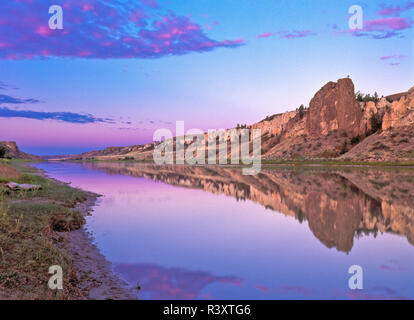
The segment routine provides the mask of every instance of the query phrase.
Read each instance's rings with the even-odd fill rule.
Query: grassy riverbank
[[[85,221],[82,213],[75,209],[76,205],[86,200],[91,194],[43,176],[36,169],[26,166],[24,162],[8,161],[1,160],[0,165],[0,299],[72,299],[82,298],[82,294],[78,287],[77,273],[72,260],[61,243],[63,238],[57,232],[68,231],[80,228]],[[64,290],[56,291],[48,290],[47,283],[50,276],[47,271],[51,265],[60,265],[63,269]],[[40,185],[42,190],[26,191],[11,191],[6,187],[6,183],[11,181],[21,183]]]

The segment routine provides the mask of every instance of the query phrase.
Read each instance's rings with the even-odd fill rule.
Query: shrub
[[[378,113],[373,113],[372,111],[371,118],[371,133],[375,133],[376,132],[382,128],[382,120],[383,120],[382,116]]]
[[[351,138],[351,145],[354,145],[359,143],[360,141],[360,137],[358,136],[354,136],[356,137]]]
[[[7,150],[6,149],[4,146],[0,146],[0,158],[5,158]]]
[[[303,119],[303,117],[305,113],[306,108],[305,108],[303,104],[301,104],[299,108],[297,110],[299,114],[300,119]]]
[[[52,230],[57,231],[63,232],[67,231],[67,232],[79,229],[84,223],[85,225],[85,219],[81,213],[77,211],[72,211],[64,213],[52,215],[51,220],[50,218],[50,223]]]
[[[347,152],[348,150],[348,144],[346,140],[345,140],[342,145],[340,151],[340,153],[341,155]]]
[[[369,150],[372,152],[378,150],[390,150],[390,148],[386,145],[380,142],[378,142]]]
[[[359,91],[355,94],[355,96],[356,100],[360,102],[367,102],[372,101],[376,103],[380,100],[379,97],[378,93],[376,91],[372,96],[369,94],[364,94]]]

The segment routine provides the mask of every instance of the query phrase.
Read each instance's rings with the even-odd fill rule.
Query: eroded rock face
[[[17,146],[16,142],[12,141],[0,141],[0,143],[10,150],[10,152],[18,152],[19,150]]]
[[[20,159],[30,159],[34,160],[35,159],[39,159],[39,158],[33,155],[20,151],[15,141],[0,141],[0,146],[4,147],[6,150],[6,156],[13,158]]]
[[[310,102],[310,106],[306,116],[306,133],[312,136],[326,136],[330,132],[336,130],[343,131],[353,136],[360,135],[361,131],[362,111],[358,103],[355,98],[354,85],[351,79],[346,78],[344,79],[339,79],[337,83],[333,82],[329,82],[318,91]]]
[[[247,127],[249,129],[261,129],[261,149],[263,158],[272,160],[287,159],[317,159],[334,158],[363,161],[412,161],[414,157],[413,141],[414,131],[414,87],[407,91],[382,98],[377,102],[358,102],[355,97],[354,84],[350,78],[344,78],[334,82],[329,82],[320,89],[311,100],[309,109],[301,113],[294,111],[278,114]],[[128,158],[133,158],[137,160],[153,160],[153,151],[156,144],[150,143],[145,146],[141,145],[137,146],[108,148],[104,150],[88,152],[77,156],[71,156],[67,159],[83,159],[94,158],[98,160],[118,160]],[[399,128],[398,132],[389,133],[391,127]],[[181,159],[174,152],[173,159]],[[226,151],[230,159],[230,146]]]
[[[395,128],[406,126],[414,124],[414,87],[408,91],[407,95],[402,96],[398,101],[394,101],[391,107],[385,112],[382,124],[382,129],[386,130],[392,127]]]
[[[296,116],[297,111],[290,111],[292,112],[287,112],[280,114],[275,115],[269,118],[255,124],[251,126],[251,129],[260,129],[262,135],[267,134],[270,136],[273,135],[280,135],[285,128],[290,119]]]
[[[376,114],[378,113],[378,109],[376,106],[375,102],[371,101],[370,101],[363,105],[363,116],[361,124],[361,131],[365,132],[369,132],[372,131],[372,117]]]

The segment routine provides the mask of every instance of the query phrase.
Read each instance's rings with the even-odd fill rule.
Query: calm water
[[[97,246],[113,265],[115,271],[132,286],[141,285],[139,299],[317,299],[321,298],[362,299],[414,299],[414,291],[414,174],[409,171],[364,171],[292,170],[286,169],[266,170],[254,177],[242,176],[238,169],[210,167],[158,166],[132,163],[103,163],[40,163],[35,166],[44,170],[51,176],[81,188],[102,194],[92,216],[87,218],[87,229],[93,233]],[[356,263],[364,269],[364,290],[353,291],[348,288],[348,268]]]

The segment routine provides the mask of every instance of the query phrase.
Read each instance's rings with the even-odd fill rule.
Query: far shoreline
[[[293,159],[285,160],[270,160],[262,159],[261,165],[267,168],[271,168],[272,166],[279,167],[286,166],[295,167],[325,167],[329,168],[342,167],[369,168],[403,168],[410,169],[414,168],[414,161],[404,162],[395,162],[381,161],[375,162],[371,161],[367,162],[359,161],[350,161],[330,159],[320,159],[298,160]],[[84,160],[76,159],[45,159],[38,162],[67,163],[94,163],[105,162],[128,163],[147,164],[158,165],[151,160],[143,160],[129,159],[125,160],[121,159],[82,159]],[[227,164],[197,164],[193,165],[185,164],[177,164],[163,164],[165,165],[188,166],[217,166],[233,168],[239,168],[248,167],[248,165],[239,164],[233,165],[229,163]]]

